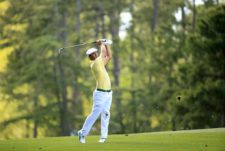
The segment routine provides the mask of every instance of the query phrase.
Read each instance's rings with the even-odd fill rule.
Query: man
[[[96,88],[93,93],[93,104],[92,111],[88,117],[86,119],[84,124],[82,128],[78,133],[80,143],[85,143],[85,138],[89,133],[93,125],[101,113],[101,136],[99,141],[100,143],[104,143],[105,142],[107,137],[108,137],[108,127],[110,116],[110,108],[112,100],[112,97],[111,84],[109,76],[105,68],[105,65],[108,64],[112,56],[111,57],[111,52],[109,46],[112,42],[112,41],[104,39],[101,39],[96,41],[97,45],[99,45],[101,50],[99,57],[96,48],[92,48],[87,50],[86,54],[89,58],[91,60],[91,64],[90,66],[96,80]]]

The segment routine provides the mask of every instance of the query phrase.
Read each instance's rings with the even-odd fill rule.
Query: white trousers
[[[110,116],[110,109],[112,101],[112,91],[110,92],[104,92],[96,90],[93,93],[93,104],[92,111],[86,119],[84,124],[81,130],[81,132],[83,136],[87,136],[89,133],[93,125],[101,113],[101,138],[107,138],[108,136],[108,128]]]

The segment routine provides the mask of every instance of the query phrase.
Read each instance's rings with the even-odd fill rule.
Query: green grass
[[[60,137],[48,138],[28,139],[12,140],[0,141],[0,151],[225,151],[225,128],[220,128],[216,129],[212,129],[196,130],[187,131],[165,132],[146,133],[134,134],[129,134],[128,136],[122,135],[110,135],[106,143],[102,144],[97,143],[99,136],[90,136],[86,138],[86,144],[80,144],[77,137]]]

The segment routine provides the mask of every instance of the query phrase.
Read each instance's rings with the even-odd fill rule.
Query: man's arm
[[[105,65],[111,60],[112,56],[111,51],[109,45],[102,44],[101,42],[97,43],[99,44],[101,49],[100,56],[101,58],[102,56],[102,59]]]

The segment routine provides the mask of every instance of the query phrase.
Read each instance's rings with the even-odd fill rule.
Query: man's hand
[[[112,43],[112,41],[108,39],[98,39],[97,41],[96,39],[96,44],[99,46],[103,44],[106,45],[111,45]]]
[[[102,43],[101,39],[97,39],[99,40],[96,40],[96,43],[99,47]]]

